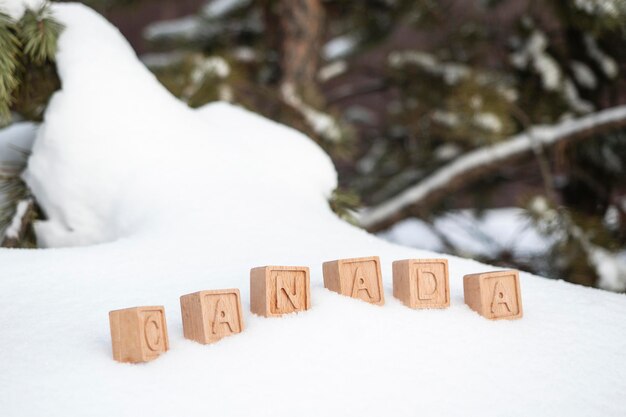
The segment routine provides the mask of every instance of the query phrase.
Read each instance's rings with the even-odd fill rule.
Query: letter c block
[[[184,337],[204,344],[214,343],[225,337],[242,332],[244,327],[239,289],[227,289],[225,290],[217,290],[201,291],[181,296],[180,299]]]
[[[310,308],[310,273],[308,267],[286,266],[266,266],[250,269],[250,309],[255,314],[267,317],[279,317],[285,314],[307,310]]]
[[[151,306],[149,307],[137,307],[111,311],[109,317],[112,342],[113,357],[117,361],[135,363],[151,361],[169,349],[169,343],[164,310],[163,306]]]
[[[517,319],[523,316],[519,276],[518,271],[512,270],[501,271],[473,274],[464,276],[464,296],[466,304],[472,309],[488,319]]]
[[[393,262],[393,295],[409,307],[414,309],[423,308],[447,308],[450,304],[450,298],[448,264],[447,259],[408,259]]]

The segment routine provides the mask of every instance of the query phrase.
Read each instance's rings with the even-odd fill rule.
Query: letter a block
[[[450,303],[448,264],[446,259],[408,259],[393,262],[393,295],[410,308],[444,308],[449,307]]]
[[[308,267],[275,266],[267,266],[250,269],[250,308],[253,313],[267,317],[278,317],[285,314],[307,310],[310,308],[310,273]]]
[[[227,336],[242,332],[244,327],[239,289],[201,291],[181,296],[180,299],[184,337],[204,344],[214,343]]]
[[[169,349],[169,343],[164,310],[163,306],[153,306],[149,307],[139,307],[110,311],[109,315],[113,355],[114,359],[120,362],[129,362],[134,363],[151,361]]]
[[[382,286],[382,277],[379,257],[376,256],[363,258],[343,259],[323,263],[324,286],[329,290],[374,304],[380,305],[384,305],[384,294]]]
[[[491,319],[516,319],[521,318],[523,314],[518,271],[513,270],[491,272],[474,274],[464,276],[464,296],[466,304],[473,310],[485,317]]]

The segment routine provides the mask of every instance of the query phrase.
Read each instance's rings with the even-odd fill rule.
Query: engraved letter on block
[[[169,349],[169,344],[164,309],[161,305],[150,307],[137,307],[111,311],[109,315],[113,355],[114,359],[120,362],[129,362],[134,363],[151,361]]]
[[[332,291],[354,298],[359,299],[374,304],[380,305],[384,304],[384,294],[382,284],[382,277],[379,257],[375,256],[374,257],[347,259],[342,259],[323,263],[324,286]]]
[[[500,271],[467,275],[464,278],[464,295],[466,304],[472,309],[487,318],[492,319],[514,319],[521,318],[523,314],[519,278],[518,271],[512,270]]]
[[[239,289],[227,289],[225,290],[218,290],[202,291],[181,296],[180,300],[184,334],[185,338],[204,344],[214,343],[227,336],[242,332],[244,327]]]
[[[413,308],[444,308],[449,307],[450,303],[448,264],[446,259],[408,259],[393,262],[393,294],[407,306]]]
[[[251,269],[250,276],[250,308],[253,313],[267,317],[278,317],[282,315],[310,309],[310,273],[308,267],[275,266],[266,266]]]

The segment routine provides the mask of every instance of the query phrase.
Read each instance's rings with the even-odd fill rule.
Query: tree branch
[[[453,192],[515,160],[532,155],[534,146],[539,142],[543,147],[551,147],[558,143],[578,139],[586,138],[609,130],[626,127],[626,105],[607,109],[573,120],[569,120],[550,126],[535,126],[526,133],[521,133],[495,145],[486,146],[472,151],[446,165],[394,197],[376,206],[366,208],[359,213],[359,223],[370,231],[380,230],[407,216],[410,209],[416,206],[427,207]]]

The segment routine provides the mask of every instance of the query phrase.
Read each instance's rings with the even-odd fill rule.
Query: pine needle
[[[45,4],[36,10],[27,9],[18,24],[20,40],[24,46],[24,53],[36,64],[40,65],[48,61],[54,61],[57,48],[57,39],[64,26],[52,18],[48,4]]]
[[[0,12],[0,127],[6,125],[10,120],[10,109],[12,101],[12,94],[19,84],[19,80],[17,74],[19,67],[19,61],[21,44],[16,32],[16,26],[8,15]]]

